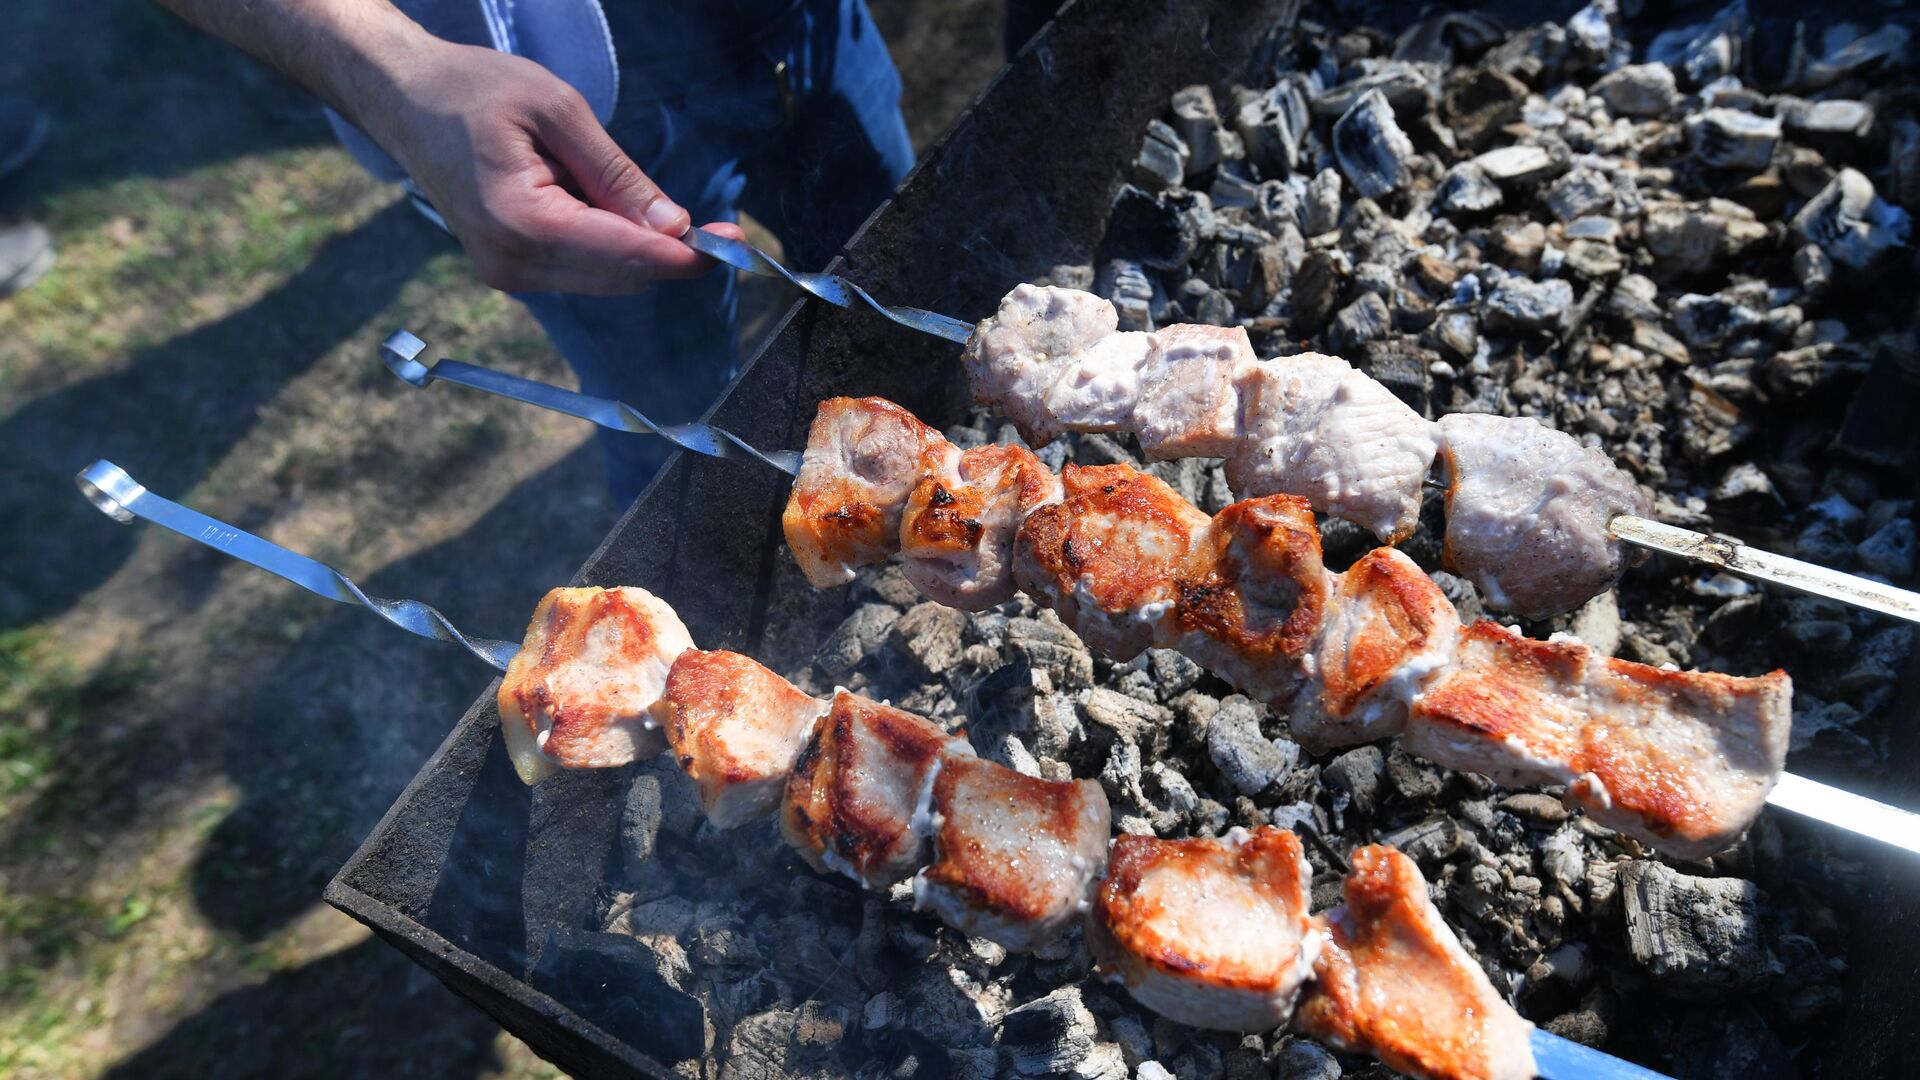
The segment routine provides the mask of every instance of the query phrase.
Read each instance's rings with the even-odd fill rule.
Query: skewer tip
[[[394,331],[382,344],[380,350],[382,360],[391,371],[402,380],[415,387],[425,387],[431,380],[431,367],[417,359],[426,349],[425,341],[405,329]]]
[[[95,461],[75,475],[75,482],[82,493],[94,507],[114,520],[123,524],[132,522],[136,516],[124,505],[145,493],[145,488],[118,466],[104,459]]]

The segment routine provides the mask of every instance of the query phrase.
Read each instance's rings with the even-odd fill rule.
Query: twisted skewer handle
[[[1533,1053],[1537,1075],[1545,1080],[1669,1080],[1665,1075],[1552,1034],[1536,1027],[1530,1034],[1530,1047]]]
[[[719,459],[753,461],[796,476],[802,455],[794,451],[762,451],[728,431],[706,424],[660,425],[625,403],[588,395],[449,358],[430,363],[419,360],[427,343],[404,329],[390,335],[381,346],[382,359],[393,373],[412,386],[424,387],[435,381],[451,382],[585,420],[613,430],[659,436],[688,451]]]
[[[691,228],[681,239],[692,248],[738,270],[759,275],[782,278],[815,297],[843,308],[854,308],[857,301],[884,317],[902,326],[962,345],[969,340],[974,326],[951,317],[915,307],[883,305],[857,284],[834,274],[791,272],[758,248],[744,242]]]
[[[77,486],[95,507],[122,524],[140,518],[274,574],[329,600],[366,607],[388,622],[413,634],[457,644],[496,669],[504,671],[519,647],[515,643],[464,635],[440,611],[417,601],[384,599],[369,595],[346,576],[328,566],[147,491],[126,472],[107,460],[98,460],[75,476]]]

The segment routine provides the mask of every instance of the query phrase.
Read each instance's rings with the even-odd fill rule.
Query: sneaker
[[[43,147],[50,133],[51,121],[49,116],[26,98],[16,95],[0,95],[0,177],[6,177],[24,167]]]
[[[51,234],[40,224],[29,223],[0,228],[0,298],[30,287],[48,272],[55,262],[55,250]]]

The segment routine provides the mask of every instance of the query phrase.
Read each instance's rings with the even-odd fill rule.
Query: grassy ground
[[[375,594],[424,598],[478,633],[513,637],[542,590],[568,576],[614,518],[583,426],[452,389],[406,390],[374,360],[376,343],[393,327],[540,378],[571,381],[523,311],[475,282],[459,252],[334,149],[316,109],[273,77],[135,0],[99,4],[14,0],[0,17],[0,89],[24,87],[57,115],[61,127],[41,162],[0,190],[0,217],[32,215],[56,230],[61,262],[37,288],[0,303],[0,1058],[4,1076],[330,1075],[541,1076],[553,1071],[490,1021],[317,899],[322,886],[489,677],[485,668],[152,528],[116,527],[77,497],[69,477],[95,457],[111,458],[153,489],[341,567]],[[997,5],[874,3],[902,64],[913,131],[924,144],[997,66]],[[764,314],[787,298],[762,291],[750,303]]]

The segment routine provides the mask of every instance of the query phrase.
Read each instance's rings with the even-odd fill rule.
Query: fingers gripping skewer
[[[343,574],[323,564],[152,493],[111,462],[100,459],[75,477],[78,487],[95,507],[122,524],[141,518],[283,578],[325,598],[368,608],[387,622],[417,635],[457,644],[496,669],[504,670],[520,646],[511,642],[468,636],[456,628],[443,614],[428,605],[410,600],[392,600],[371,596]]]
[[[883,305],[853,282],[833,274],[791,272],[759,249],[749,244],[692,228],[681,238],[687,245],[738,270],[759,275],[782,278],[815,297],[840,307],[852,309],[859,303],[899,325],[961,344],[966,343],[973,331],[973,324],[920,308]]]
[[[756,461],[792,475],[799,470],[800,454],[789,451],[761,451],[726,430],[703,424],[658,424],[631,406],[451,359],[429,363],[418,359],[426,349],[425,341],[403,329],[390,335],[381,345],[382,358],[392,372],[409,384],[421,388],[435,381],[447,381],[586,420],[611,430],[657,435],[691,452],[720,459]]]

